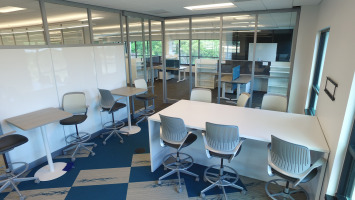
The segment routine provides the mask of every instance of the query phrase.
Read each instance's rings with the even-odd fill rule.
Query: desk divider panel
[[[88,118],[86,121],[79,125],[79,131],[84,131],[93,133],[102,129],[101,122],[102,121],[99,106],[99,94],[97,88],[100,86],[112,89],[124,86],[126,79],[125,75],[124,48],[122,44],[115,46],[98,46],[51,48],[6,49],[0,49],[0,59],[2,63],[0,70],[0,118],[2,127],[4,132],[9,132],[15,130],[17,134],[27,136],[30,141],[8,153],[12,162],[21,161],[30,163],[45,156],[42,137],[39,128],[25,131],[8,124],[5,119],[49,107],[61,107],[62,97],[64,93],[68,92],[81,91],[85,93],[89,107]],[[75,127],[64,127],[58,123],[53,123],[45,126],[48,136],[51,153],[66,146],[65,140],[65,136],[75,131]],[[124,108],[119,114],[120,119],[127,118],[126,111]],[[109,73],[102,73],[104,67],[107,67]],[[95,50],[101,48],[105,50]],[[96,72],[100,69],[99,73]]]

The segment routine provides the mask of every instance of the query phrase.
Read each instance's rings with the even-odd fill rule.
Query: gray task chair
[[[197,101],[211,103],[212,101],[212,91],[210,89],[202,88],[193,88],[191,91],[190,100],[193,101]]]
[[[268,174],[271,176],[277,175],[283,179],[275,179],[270,181],[266,183],[265,188],[267,195],[271,198],[275,200],[280,199],[294,199],[292,195],[299,192],[304,192],[308,200],[309,198],[307,192],[298,184],[302,183],[307,182],[313,178],[317,175],[317,168],[325,164],[325,159],[321,158],[316,161],[315,163],[311,163],[310,151],[307,147],[291,143],[278,138],[272,135],[271,138],[271,142],[268,146]],[[274,193],[271,192],[269,187],[270,183],[277,185],[281,190],[281,191]],[[278,183],[286,182],[285,187],[283,187]],[[292,183],[293,187],[294,188],[290,188],[290,183]]]
[[[26,143],[28,141],[27,137],[21,135],[15,134],[8,134],[10,135],[5,135],[0,137],[0,154],[2,154],[4,159],[5,165],[0,168],[5,168],[5,174],[0,175],[0,186],[1,184],[0,192],[4,191],[7,187],[11,186],[18,194],[20,196],[20,200],[24,200],[26,197],[20,193],[20,192],[16,184],[21,182],[34,180],[37,184],[41,181],[36,177],[19,177],[28,170],[29,165],[25,162],[21,162],[7,163],[5,153],[6,153],[19,146]],[[16,165],[18,168],[15,170],[13,169],[13,165]],[[18,172],[19,170],[17,169],[23,169]]]
[[[275,94],[265,94],[263,97],[261,108],[262,109],[275,111],[286,112],[287,110],[287,100],[286,96],[279,95]]]
[[[108,135],[103,142],[104,146],[106,144],[108,139],[115,135],[120,138],[120,142],[123,143],[123,139],[119,133],[124,133],[128,134],[129,133],[125,132],[119,130],[126,124],[122,121],[115,121],[114,114],[114,112],[118,111],[119,109],[127,107],[126,106],[126,104],[120,103],[116,100],[115,101],[113,96],[109,90],[101,89],[99,89],[99,90],[101,97],[100,105],[101,105],[102,112],[107,112],[112,115],[112,121],[111,121],[104,123],[103,128],[108,131],[101,134],[100,137],[103,138],[103,135],[109,134]]]
[[[199,176],[186,170],[191,167],[193,163],[193,158],[189,155],[184,153],[180,153],[181,149],[188,146],[194,142],[198,138],[194,133],[188,132],[182,119],[160,115],[161,123],[160,143],[162,147],[168,146],[177,149],[177,153],[168,154],[163,160],[164,169],[169,168],[167,169],[173,170],[168,173],[160,177],[157,184],[161,184],[161,180],[173,174],[177,173],[178,178],[179,182],[179,188],[176,190],[180,193],[182,190],[180,176],[180,172],[189,175],[194,176],[196,181],[199,181]]]
[[[239,137],[239,131],[238,126],[228,125],[223,125],[206,122],[206,131],[202,133],[203,138],[205,146],[206,152],[208,158],[216,157],[221,159],[221,165],[213,165],[207,168],[204,173],[204,180],[209,182],[213,185],[208,186],[208,187],[201,191],[201,198],[205,199],[205,193],[209,190],[217,186],[221,188],[223,192],[225,199],[227,199],[227,197],[224,186],[225,187],[229,186],[241,190],[242,194],[246,194],[246,189],[236,184],[239,179],[239,175],[236,170],[230,167],[223,164],[223,159],[227,159],[229,162],[235,158],[241,151],[241,146],[245,139]],[[219,173],[214,173],[213,168],[219,168]],[[229,172],[224,171],[226,167]]]
[[[250,97],[250,94],[248,93],[242,93],[239,97],[236,105],[239,107],[246,107],[246,105]]]
[[[73,116],[59,121],[61,125],[75,125],[76,132],[66,137],[67,143],[72,144],[72,146],[63,150],[63,153],[66,154],[70,150],[75,149],[71,157],[72,162],[74,162],[76,158],[75,157],[78,152],[82,149],[84,149],[91,153],[92,157],[96,154],[91,150],[86,147],[88,146],[92,146],[96,147],[97,145],[94,143],[84,143],[91,139],[91,134],[84,132],[78,132],[78,125],[85,121],[87,118],[87,108],[85,94],[82,92],[70,92],[72,93],[67,93],[63,95],[62,105],[63,111],[69,112],[73,114]]]
[[[155,113],[156,112],[152,109],[149,109],[148,106],[148,104],[150,100],[154,100],[156,97],[156,95],[152,94],[147,91],[143,94],[135,95],[135,98],[144,102],[144,107],[145,109],[141,113],[142,117],[135,123],[137,124],[148,118],[148,116],[149,116]],[[143,79],[138,79],[134,81],[135,85],[136,88],[140,88],[148,90],[148,87],[146,81]]]

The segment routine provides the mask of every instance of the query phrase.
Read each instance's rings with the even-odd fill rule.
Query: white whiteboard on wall
[[[258,61],[269,61],[273,62],[276,61],[277,43],[256,43],[255,60]],[[253,43],[249,43],[249,47],[248,60],[251,61],[253,60],[253,55],[254,45]]]

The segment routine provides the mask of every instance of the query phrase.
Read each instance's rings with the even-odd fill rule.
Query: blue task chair
[[[307,182],[313,178],[317,175],[317,168],[321,167],[325,163],[325,159],[321,158],[316,161],[315,163],[311,164],[310,150],[307,147],[291,143],[278,138],[272,135],[271,138],[271,142],[268,146],[268,174],[271,176],[277,175],[283,179],[275,179],[270,181],[266,183],[265,188],[267,195],[271,198],[275,200],[280,199],[276,197],[284,199],[294,199],[292,195],[299,192],[304,192],[308,200],[309,198],[308,193],[298,184],[302,183]],[[281,191],[274,193],[270,192],[269,184],[272,183],[281,187],[280,182],[286,182],[285,187]],[[291,182],[294,188],[290,188],[290,184]]]
[[[1,192],[10,186],[19,194],[20,198],[20,200],[24,200],[26,197],[20,193],[20,192],[16,184],[21,182],[34,180],[37,184],[41,181],[36,177],[28,177],[20,178],[20,176],[28,170],[28,164],[24,162],[21,162],[7,163],[5,153],[6,153],[19,146],[26,143],[28,141],[27,137],[21,135],[15,134],[8,134],[10,135],[1,136],[0,139],[0,154],[2,154],[4,159],[5,163],[6,170],[5,171],[6,173],[1,175],[0,178],[0,186],[1,184],[0,192]],[[14,170],[12,166],[14,165],[18,165],[18,164],[22,165],[20,167],[15,170]],[[18,171],[17,169],[22,169],[21,172],[15,172]],[[3,168],[4,166],[0,167]]]
[[[180,193],[182,190],[181,184],[180,173],[183,173],[189,175],[194,176],[196,181],[199,181],[199,176],[186,170],[191,167],[193,163],[193,158],[189,155],[184,153],[180,153],[181,149],[188,146],[194,142],[197,138],[197,136],[191,132],[187,132],[183,119],[160,115],[161,121],[161,129],[160,138],[161,138],[160,142],[162,147],[168,146],[177,149],[177,153],[168,154],[163,160],[164,169],[169,168],[167,169],[173,170],[159,178],[158,182],[159,186],[161,184],[161,180],[173,174],[177,173],[179,182],[179,187],[177,191]]]
[[[208,187],[201,191],[201,198],[205,199],[205,193],[209,190],[217,186],[222,188],[225,199],[227,199],[227,197],[224,186],[225,187],[229,186],[241,190],[242,194],[246,194],[246,190],[242,187],[235,184],[239,179],[239,176],[236,170],[230,167],[223,164],[223,159],[227,159],[229,162],[235,158],[241,151],[241,146],[245,139],[239,137],[239,131],[238,126],[228,125],[223,125],[206,122],[206,131],[202,133],[203,138],[205,146],[206,152],[208,158],[216,157],[221,159],[221,165],[213,165],[207,168],[204,173],[204,180],[209,182],[213,185],[208,186]],[[219,168],[219,173],[214,173],[212,168]],[[224,171],[226,167],[229,172]]]

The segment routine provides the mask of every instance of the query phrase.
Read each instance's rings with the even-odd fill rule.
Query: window
[[[94,10],[91,10],[92,19],[93,31],[93,43],[98,44],[116,43],[120,43],[121,42],[120,21],[120,15],[117,13],[113,13]]]
[[[306,110],[306,114],[315,115],[320,86],[321,78],[326,50],[329,34],[329,28],[325,30],[321,31],[320,37],[318,45],[318,50],[316,56],[316,62],[315,64],[313,77],[309,102],[308,107]]]

